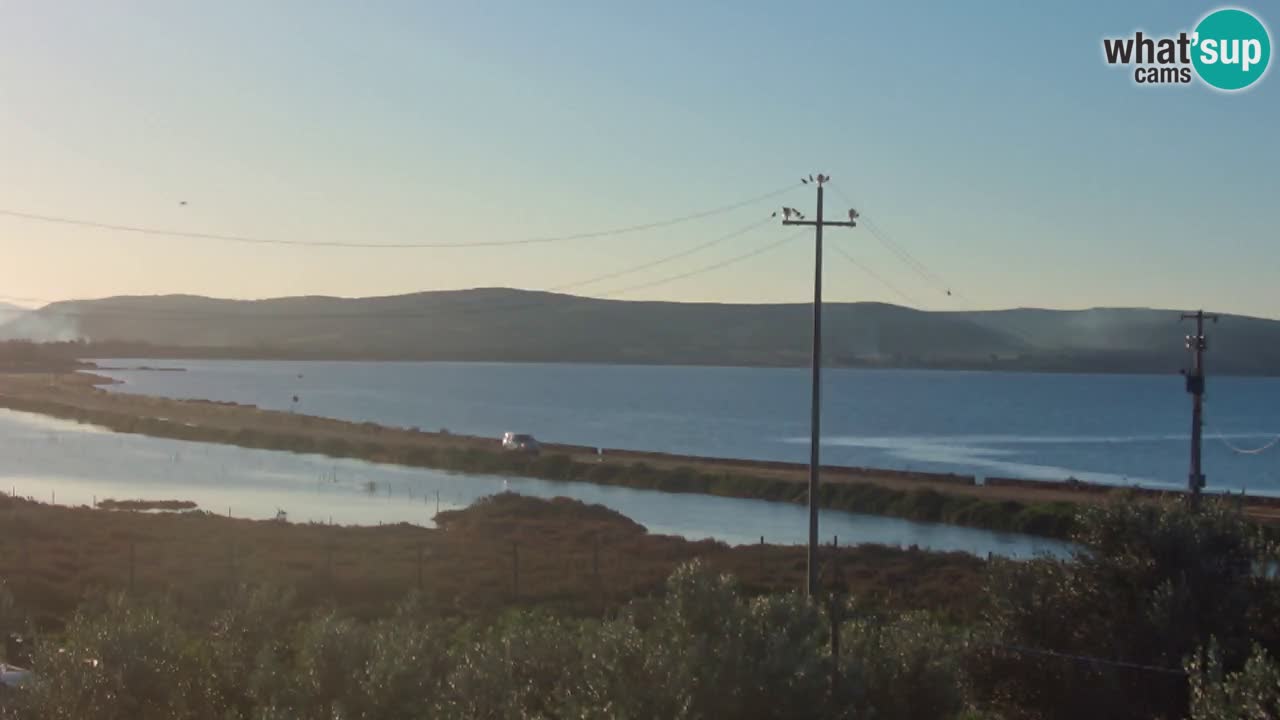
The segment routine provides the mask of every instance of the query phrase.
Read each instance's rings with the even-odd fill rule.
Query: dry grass
[[[443,615],[483,615],[516,605],[541,606],[576,615],[601,613],[632,598],[661,592],[665,578],[678,564],[696,557],[738,576],[749,593],[799,589],[804,575],[804,548],[775,546],[728,547],[719,543],[650,535],[632,521],[609,510],[563,498],[549,501],[508,495],[447,516],[441,530],[411,526],[349,527],[242,520],[200,513],[132,513],[52,506],[0,496],[0,573],[19,606],[45,626],[57,628],[82,600],[104,590],[128,590],[140,594],[167,594],[179,607],[198,613],[215,609],[228,591],[245,582],[296,589],[302,609],[331,603],[359,617],[381,616],[415,589]],[[981,560],[965,555],[862,546],[825,552],[826,560],[837,559],[846,590],[875,603],[890,603],[899,608],[932,608],[960,617],[970,617],[980,603]]]

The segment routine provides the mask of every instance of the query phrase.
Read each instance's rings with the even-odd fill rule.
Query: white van
[[[528,434],[513,433],[509,432],[502,437],[502,446],[505,450],[536,453],[540,448],[538,441]]]

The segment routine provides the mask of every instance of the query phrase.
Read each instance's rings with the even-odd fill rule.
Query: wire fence
[[[69,616],[83,601],[116,592],[167,598],[182,607],[212,609],[243,585],[264,585],[294,590],[302,603],[388,609],[414,592],[442,612],[480,613],[515,605],[550,605],[577,613],[600,614],[633,598],[660,594],[671,570],[681,562],[710,554],[720,558],[721,569],[741,577],[750,592],[799,588],[801,573],[791,567],[791,555],[800,556],[799,548],[761,544],[742,551],[716,542],[691,542],[675,536],[648,535],[641,526],[619,528],[612,519],[569,528],[553,523],[507,528],[498,523],[449,525],[438,529],[407,523],[349,527],[330,523],[250,520],[203,512],[106,511],[85,507],[58,507],[56,516],[34,499],[11,500],[0,493],[0,577],[21,608],[53,618]],[[139,524],[138,512],[151,516]],[[58,501],[53,491],[45,501]]]
[[[794,592],[804,584],[803,547],[769,545],[764,541],[725,552],[722,545],[598,529],[534,531],[502,537],[499,526],[449,527],[434,531],[406,524],[378,527],[240,520],[198,513],[169,513],[152,518],[162,527],[142,531],[134,513],[65,508],[56,527],[0,506],[0,577],[19,607],[48,627],[50,618],[68,618],[78,607],[110,592],[163,601],[201,617],[221,610],[246,585],[291,590],[299,607],[338,607],[359,617],[377,617],[414,596],[427,610],[445,615],[485,616],[518,606],[562,610],[577,615],[609,617],[628,602],[660,597],[672,568],[684,561],[715,556],[712,567],[736,575],[747,593]],[[1179,668],[1010,642],[979,623],[953,630],[965,657],[1032,676],[1088,678],[1140,688],[1142,693],[1185,693],[1187,673]],[[884,629],[899,620],[894,607],[880,613],[853,613],[843,593],[823,597],[829,619],[833,681],[839,676],[842,658],[853,658],[839,640],[853,622]],[[837,537],[819,553],[824,565],[854,547],[840,547]],[[82,533],[80,523],[89,514],[108,524]]]
[[[482,609],[499,605],[557,602],[598,613],[633,598],[659,593],[670,566],[657,567],[636,561],[627,539],[594,537],[585,546],[577,541],[552,544],[498,539],[454,545],[436,540],[403,541],[380,547],[355,543],[317,542],[259,545],[232,535],[195,544],[132,538],[93,544],[33,537],[0,543],[0,576],[21,606],[53,610],[100,592],[121,591],[142,597],[161,595],[181,605],[220,597],[219,588],[232,591],[247,581],[292,587],[322,603],[339,598],[356,604],[399,600],[411,591],[450,608]],[[962,637],[967,644],[1010,655],[1048,659],[1095,669],[1115,669],[1187,677],[1181,669],[1004,642],[969,628]],[[888,624],[894,620],[887,614],[849,614],[833,602],[827,608],[835,628],[851,623]],[[778,548],[761,544],[756,560],[763,569],[768,558]],[[799,586],[800,573],[778,584],[772,590],[792,590]]]

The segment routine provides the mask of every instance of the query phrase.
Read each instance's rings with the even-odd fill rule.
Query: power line
[[[952,294],[949,284],[912,255],[906,248],[891,237],[872,219],[868,219],[865,223],[874,236],[909,267],[924,279],[947,293]]]
[[[321,313],[312,312],[296,313],[263,312],[259,306],[255,308],[250,301],[226,301],[244,304],[245,311],[191,310],[177,310],[162,308],[95,307],[87,310],[70,309],[32,310],[33,313],[73,318],[82,318],[88,315],[102,315],[122,317],[217,318],[259,320],[268,319],[349,319],[369,318],[390,319],[414,319],[436,317],[449,312],[464,314],[514,311],[548,306],[551,301],[546,298],[524,302],[495,303],[491,300],[464,299],[458,302],[440,304],[431,309],[406,312],[385,311]],[[599,294],[594,299],[609,299],[638,290],[685,279],[717,270],[757,256],[782,245],[797,237],[793,235],[706,266]],[[610,274],[616,276],[651,267],[656,263],[693,253],[693,249]],[[742,235],[763,224],[758,222],[699,246],[697,250]],[[591,277],[580,284],[600,279]],[[577,298],[588,301],[594,298]],[[24,302],[37,299],[25,298]],[[552,291],[532,291],[547,293]]]
[[[1179,669],[1113,660],[1092,656],[1080,655],[1023,646],[1006,644],[995,642],[982,642],[974,641],[993,648],[1006,650],[1021,655],[1032,655],[1059,659],[1099,666],[1103,666],[1176,676],[1187,677],[1187,671]]]
[[[548,291],[555,292],[570,289],[646,270],[696,253],[737,237],[741,236],[770,223],[770,218],[765,218],[727,234],[685,250],[639,265],[577,281],[553,287]]]
[[[1217,433],[1216,437],[1222,444],[1235,453],[1245,455],[1260,455],[1280,444],[1280,436],[1275,437],[1263,445],[1257,448],[1249,449],[1238,447],[1227,440],[1225,436]]]
[[[152,236],[171,237],[250,244],[334,248],[385,249],[432,249],[502,247],[610,237],[666,227],[730,212],[778,196],[794,189],[799,185],[789,185],[785,187],[729,204],[669,219],[609,229],[570,234],[497,241],[430,243],[370,243],[290,240],[237,235],[208,233],[156,228],[137,225],[118,224],[61,216],[45,215],[0,208],[0,215],[32,221],[59,224]]]
[[[735,238],[745,235],[770,223],[772,218],[764,218],[696,246],[650,261],[602,274],[548,288],[530,292],[558,292],[646,270],[696,253]],[[51,304],[61,302],[79,302],[74,300],[54,300],[46,298],[38,298],[0,295],[0,300],[15,302]],[[333,313],[324,317],[347,317],[354,314]],[[450,306],[473,304],[468,302],[449,303]],[[222,313],[227,315],[242,316],[235,313]],[[229,302],[251,302],[230,300]],[[299,317],[289,313],[288,317]],[[74,310],[67,313],[74,314]]]
[[[908,251],[906,247],[896,241],[873,220],[863,213],[863,224],[880,243],[893,254],[905,265],[925,281],[940,291],[952,296],[957,294],[947,282]],[[848,204],[857,206],[839,186],[834,186],[836,190]]]
[[[759,255],[781,246],[799,237],[800,233],[785,237],[749,252],[698,269],[672,276],[623,288],[607,294],[602,297],[614,297],[637,290],[643,289],[684,279],[723,268],[736,263]]]
[[[1220,432],[1215,432],[1214,437],[1230,450],[1238,454],[1245,455],[1260,455],[1275,447],[1280,444],[1280,434],[1274,437],[1259,447],[1253,448],[1242,448],[1230,442],[1224,434]],[[1209,424],[1208,419],[1203,419],[1203,425],[1208,426]]]
[[[914,306],[917,304],[915,300],[890,282],[880,274],[875,271],[864,263],[855,258],[854,256],[839,245],[834,245],[837,253],[868,275],[879,282],[910,305]]]
[[[975,636],[971,630],[966,633],[962,630],[954,636],[974,646],[1000,650],[1019,655],[1050,658],[1084,664],[1097,668],[1103,667],[1130,670],[1164,675],[1185,677],[1189,674],[1185,669],[1120,660],[1096,656],[1065,652],[1038,647],[1015,644]],[[843,622],[853,622],[876,628],[892,627],[895,621],[876,615],[856,615],[844,617]]]

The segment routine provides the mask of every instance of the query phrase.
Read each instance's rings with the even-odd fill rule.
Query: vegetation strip
[[[144,511],[155,510],[170,511],[193,510],[198,507],[195,502],[184,500],[142,500],[138,499],[118,500],[107,498],[97,502],[96,508],[108,510]]]
[[[172,439],[229,444],[248,448],[290,451],[465,473],[521,476],[566,482],[581,482],[680,493],[699,493],[727,497],[798,503],[807,501],[807,488],[803,483],[734,469],[704,470],[689,466],[661,467],[655,462],[583,462],[566,453],[551,451],[535,456],[500,450],[495,442],[491,449],[461,437],[457,443],[413,444],[386,439],[354,441],[332,435],[322,436],[298,430],[231,429],[109,410],[93,409],[42,398],[5,394],[0,396],[0,406],[102,426],[114,431]],[[823,484],[818,501],[823,508],[1059,538],[1068,537],[1074,527],[1075,504],[1061,501],[1043,502],[985,499],[969,494],[950,494],[931,488],[898,489],[875,483],[845,480]],[[367,430],[371,424],[351,424]]]
[[[1082,553],[1020,562],[869,546],[824,551],[821,589],[816,603],[797,592],[804,566],[802,547],[734,546],[654,535],[614,511],[566,499],[542,500],[502,494],[443,517],[440,531],[403,525],[368,528],[244,521],[204,514],[143,515],[51,506],[0,497],[0,637],[25,636],[0,648],[0,661],[17,687],[0,687],[0,719],[21,720],[348,718],[745,718],[751,720],[869,717],[909,720],[1075,720],[1079,718],[1225,720],[1280,717],[1280,587],[1273,574],[1278,552],[1230,502],[1208,498],[1198,511],[1178,502],[1110,502],[1081,509],[1076,540]]]

